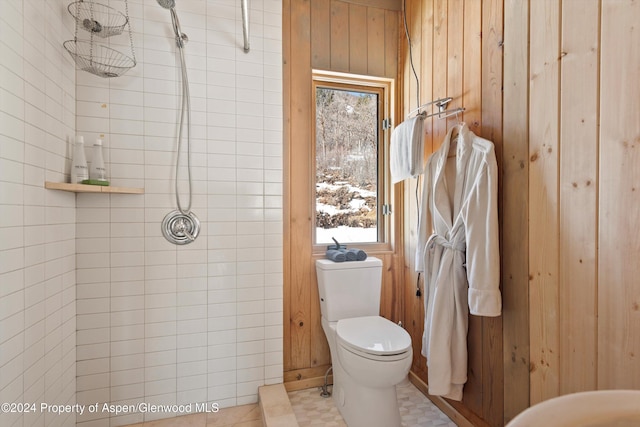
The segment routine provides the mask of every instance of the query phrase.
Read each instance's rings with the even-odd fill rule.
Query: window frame
[[[389,143],[391,127],[383,130],[383,119],[389,119],[392,125],[394,121],[392,105],[394,83],[393,79],[324,71],[313,69],[312,74],[312,96],[311,121],[313,128],[311,132],[311,184],[311,211],[314,215],[311,230],[311,240],[314,254],[324,254],[329,244],[325,243],[321,244],[316,243],[315,207],[316,181],[316,98],[317,88],[327,88],[331,89],[374,93],[378,95],[378,181],[378,205],[377,242],[352,242],[343,243],[349,246],[355,246],[372,252],[387,251],[392,251],[392,229],[393,225],[392,214],[382,214],[382,205],[392,206],[392,189],[388,164]]]

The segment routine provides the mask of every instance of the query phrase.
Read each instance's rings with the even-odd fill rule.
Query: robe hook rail
[[[418,114],[424,118],[432,117],[436,117],[440,119],[456,115],[465,111],[465,108],[461,107],[457,108],[454,110],[447,112],[446,113],[446,109],[449,103],[453,101],[453,98],[449,97],[441,98],[424,104],[408,113],[407,118],[409,118],[413,113],[418,112]],[[419,111],[431,105],[435,105],[439,111],[431,114],[427,114],[426,111]]]

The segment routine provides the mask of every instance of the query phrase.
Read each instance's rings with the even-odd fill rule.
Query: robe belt
[[[428,238],[426,245],[427,249],[431,249],[436,244],[445,248],[451,249],[462,252],[466,251],[466,246],[464,242],[452,242],[446,239],[440,235],[434,233]]]

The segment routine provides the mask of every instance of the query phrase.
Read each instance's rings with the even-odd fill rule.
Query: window
[[[385,202],[388,192],[385,186],[385,133],[382,124],[388,113],[390,81],[342,75],[338,78],[316,72],[314,78],[315,167],[315,228],[314,243],[318,245],[333,244],[333,238],[344,244],[361,243],[384,243],[388,241],[387,232],[388,228]]]

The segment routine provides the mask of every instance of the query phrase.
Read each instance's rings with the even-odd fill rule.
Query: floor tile
[[[319,388],[310,389],[289,392],[289,398],[300,427],[347,427],[334,403],[333,398],[321,398]],[[455,423],[443,413],[411,383],[397,386],[398,403],[403,427],[456,427]]]
[[[259,406],[258,404],[250,404],[248,405],[244,405],[222,409],[216,413],[211,413],[207,414],[207,422],[206,427],[225,427],[241,425],[237,423],[245,422],[243,423],[252,422],[258,420],[261,422],[261,416]],[[243,425],[241,427],[248,427]]]
[[[218,413],[200,414],[195,414],[132,425],[128,427],[263,427],[261,412],[258,404],[251,404],[221,409]],[[332,398],[324,398],[320,396],[320,388],[311,389],[289,392],[288,396],[300,427],[347,427],[334,403]],[[397,387],[398,403],[403,427],[455,427],[454,423],[434,405],[410,382]]]
[[[152,421],[148,421],[143,424],[143,427],[207,427],[207,421],[206,414],[202,413],[194,414],[181,416],[165,419]]]
[[[216,413],[203,413],[193,414],[136,424],[130,425],[125,427],[262,427],[262,421],[260,409],[258,404],[245,405],[221,409]]]

